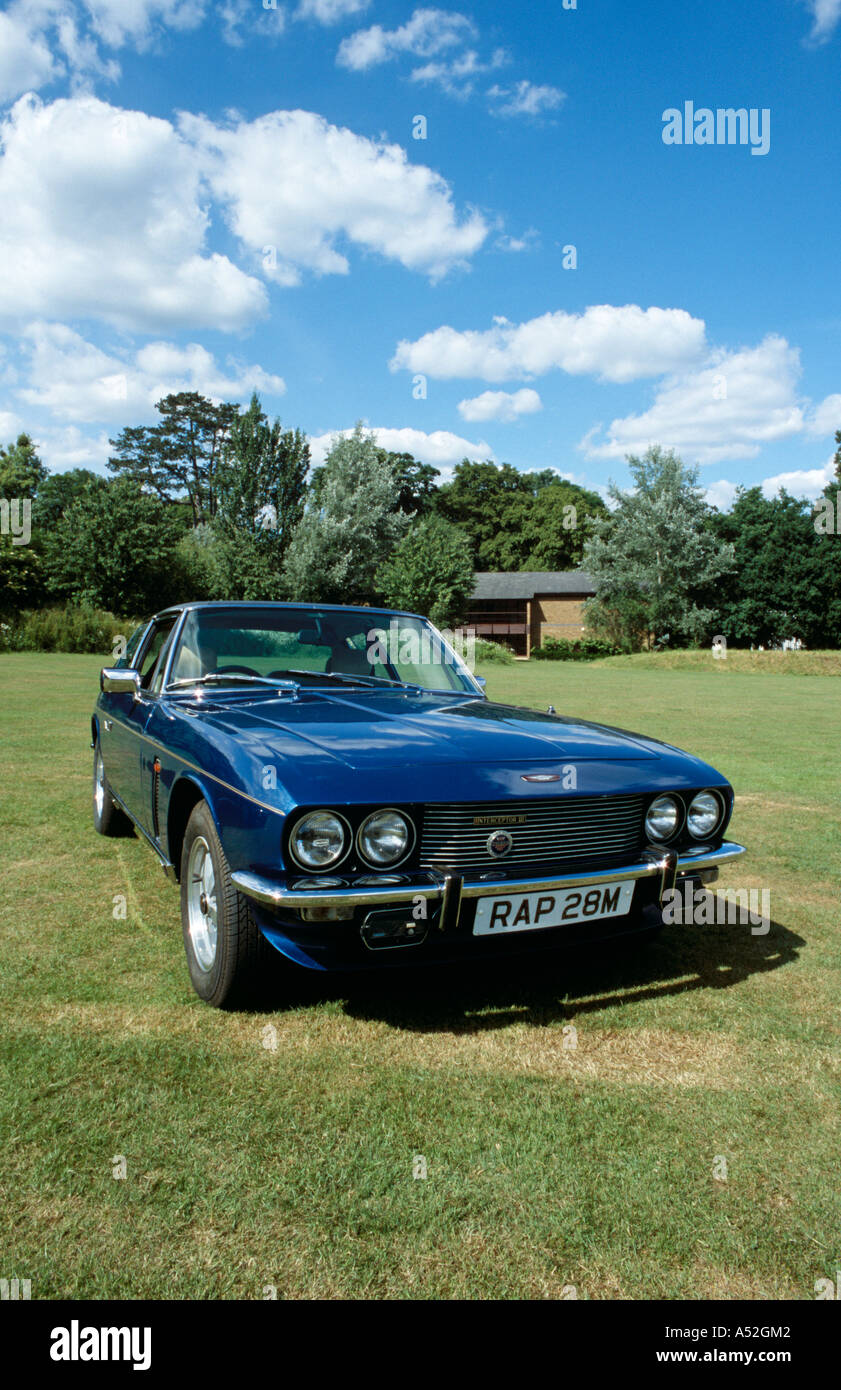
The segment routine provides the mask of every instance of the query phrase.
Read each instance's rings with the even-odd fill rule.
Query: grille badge
[[[488,852],[496,858],[502,858],[509,853],[513,846],[513,837],[508,831],[500,830],[492,834],[487,841],[487,846]]]

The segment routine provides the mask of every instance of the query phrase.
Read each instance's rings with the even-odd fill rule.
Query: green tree
[[[399,487],[397,502],[398,509],[410,515],[425,515],[434,508],[436,496],[438,491],[436,481],[440,474],[439,470],[414,458],[414,456],[406,452],[397,453],[380,450],[381,454],[392,468]]]
[[[31,437],[22,432],[14,443],[0,447],[0,498],[9,505],[9,526],[0,533],[0,612],[5,617],[40,602],[44,596],[44,578],[37,540],[38,534],[37,508],[33,501],[47,478],[47,470],[38,455]],[[21,528],[17,536],[13,535],[14,528]]]
[[[817,581],[822,597],[822,609],[825,621],[819,637],[822,644],[836,648],[841,647],[841,447],[836,456],[836,482],[832,482],[824,489],[823,498],[815,506],[812,522],[816,537],[815,558]],[[835,436],[841,446],[841,431]]]
[[[699,642],[714,631],[718,615],[717,607],[703,605],[703,598],[735,566],[732,546],[719,540],[710,529],[712,513],[698,484],[698,469],[688,467],[672,452],[654,446],[642,457],[627,457],[634,485],[633,491],[621,491],[612,481],[608,490],[615,509],[605,517],[593,520],[593,534],[585,544],[583,560],[597,587],[596,597],[586,604],[588,623],[629,647],[649,638],[669,636],[672,643]]]
[[[451,482],[438,489],[434,500],[440,514],[464,529],[470,539],[475,568],[484,570],[525,568],[525,560],[533,546],[537,532],[532,531],[530,540],[523,542],[522,535],[533,503],[547,489],[558,486],[558,475],[551,469],[523,472],[506,463],[499,465],[489,461],[480,462],[464,459],[456,468]]]
[[[102,480],[76,497],[49,538],[45,553],[45,567],[51,593],[77,603],[100,607],[121,615],[142,614],[183,597],[178,594],[179,571],[175,561],[177,543],[184,530],[181,515],[156,497],[142,491],[135,479],[125,477],[110,481]]]
[[[357,424],[352,436],[336,436],[324,464],[322,476],[291,539],[284,570],[288,593],[297,600],[340,602],[370,600],[375,591],[374,576],[408,525],[408,518],[396,508],[400,485],[391,465],[378,448],[374,436]]]
[[[40,538],[49,533],[58,523],[63,514],[77,497],[93,486],[99,486],[103,481],[102,477],[88,469],[77,468],[61,473],[51,473],[40,483],[33,508],[33,531]]]
[[[231,430],[238,415],[238,406],[229,403],[215,404],[195,391],[168,395],[157,402],[156,408],[162,418],[156,426],[125,427],[116,440],[109,440],[116,452],[107,462],[113,472],[127,476],[165,502],[188,499],[193,524],[213,520],[217,502],[217,473]]]
[[[593,518],[607,516],[607,510],[598,494],[555,476],[553,482],[538,487],[534,495],[524,494],[512,498],[500,516],[500,530],[482,548],[482,558],[488,569],[505,571],[520,570],[564,571],[580,567],[584,545],[591,534]]]
[[[31,437],[25,433],[21,433],[13,445],[0,446],[0,497],[7,499],[33,499],[48,475],[48,471],[38,455]]]
[[[43,570],[39,553],[30,545],[15,545],[10,535],[2,534],[0,538],[0,615],[8,617],[20,612],[24,608],[37,606],[45,596]]]
[[[788,637],[799,637],[809,645],[824,645],[834,639],[831,606],[833,568],[838,567],[840,542],[833,534],[824,538],[830,543],[823,549],[814,522],[813,507],[807,501],[795,499],[783,490],[774,498],[765,498],[760,487],[739,490],[732,509],[713,518],[714,533],[732,546],[737,568],[720,599],[720,631],[730,642],[742,645],[776,643]]]
[[[431,515],[415,521],[377,572],[376,584],[389,606],[419,613],[430,618],[437,626],[450,626],[463,619],[475,583],[469,539],[461,529],[442,517]]]
[[[308,443],[299,430],[282,430],[279,419],[270,426],[255,392],[247,410],[234,421],[218,477],[218,501],[213,526],[218,542],[216,556],[223,596],[250,600],[283,598],[285,591],[283,572],[284,560],[292,535],[303,514],[310,457]]]

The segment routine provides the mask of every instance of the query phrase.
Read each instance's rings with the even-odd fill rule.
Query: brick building
[[[583,603],[596,592],[590,576],[582,571],[562,572],[513,572],[509,573],[477,572],[475,587],[468,607],[467,622],[482,638],[499,641],[510,647],[519,656],[526,657],[548,637],[575,639],[583,635]]]

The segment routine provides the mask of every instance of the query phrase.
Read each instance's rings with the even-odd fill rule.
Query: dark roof
[[[583,571],[549,572],[522,572],[476,572],[472,599],[528,599],[538,594],[547,595],[591,595],[595,593],[595,587],[590,575]]]

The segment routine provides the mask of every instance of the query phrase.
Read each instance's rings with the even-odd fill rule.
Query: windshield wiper
[[[302,676],[320,680],[334,680],[359,685],[374,685],[405,686],[407,682],[372,676],[352,675],[348,673],[336,672],[323,672],[308,670],[289,668],[283,674],[297,677]]]
[[[240,673],[217,673],[213,672],[200,677],[190,678],[181,678],[168,684],[166,690],[172,690],[196,685],[215,684],[226,684],[232,682],[258,683],[263,685],[276,686],[280,684],[297,684],[292,681],[287,681],[282,677],[271,678]]]

